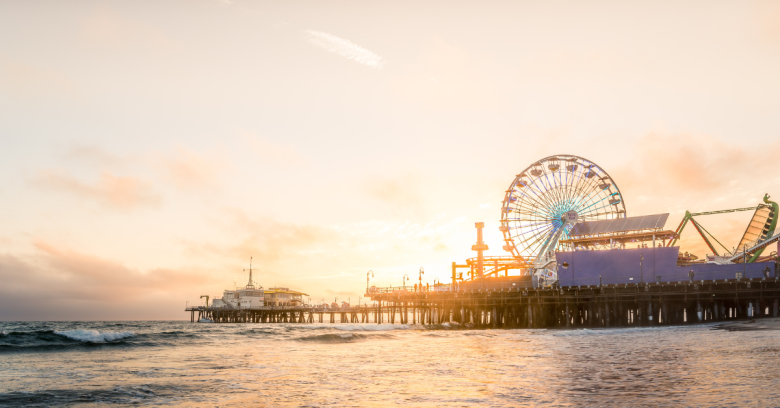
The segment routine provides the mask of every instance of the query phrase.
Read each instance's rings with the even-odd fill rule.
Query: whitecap
[[[337,325],[332,327],[338,330],[349,331],[384,331],[399,330],[408,329],[411,327],[408,325],[380,324],[361,324],[359,325]]]
[[[134,336],[134,332],[100,332],[96,330],[71,330],[67,331],[55,331],[54,334],[55,334],[69,338],[73,340],[85,342],[108,342]]]

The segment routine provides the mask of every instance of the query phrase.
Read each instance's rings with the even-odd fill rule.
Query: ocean
[[[712,329],[711,325],[647,328],[547,330],[463,330],[448,325],[306,324],[203,324],[177,321],[121,322],[0,322],[0,406],[51,407],[158,405],[166,406],[369,407],[406,406],[422,407],[611,406],[780,406],[780,331],[754,331],[732,332]]]

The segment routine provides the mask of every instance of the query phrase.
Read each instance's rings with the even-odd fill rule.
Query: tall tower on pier
[[[483,242],[483,234],[484,222],[478,222],[474,225],[477,229],[477,243],[472,246],[472,250],[477,251],[478,256],[477,271],[477,276],[482,280],[484,271],[484,257],[483,252],[489,249],[487,245]]]
[[[255,287],[253,283],[252,276],[253,269],[252,268],[252,257],[250,257],[250,267],[248,270],[246,269],[243,270],[249,272],[249,280],[247,285],[246,286],[247,289],[254,289]]]

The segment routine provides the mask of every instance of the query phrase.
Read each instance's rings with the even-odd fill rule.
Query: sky
[[[424,267],[423,283],[450,282],[451,263],[474,256],[475,222],[484,222],[488,255],[503,255],[499,225],[501,201],[514,176],[539,159],[556,154],[574,154],[591,160],[608,172],[622,192],[628,216],[671,213],[666,229],[674,229],[685,213],[755,206],[767,192],[780,200],[780,3],[747,1],[627,2],[288,1],[284,2],[192,0],[188,1],[0,1],[0,280],[0,320],[85,320],[186,319],[184,308],[246,282],[250,256],[259,285],[287,287],[307,293],[312,300],[363,302],[367,271],[373,271],[370,285],[397,286]],[[751,212],[701,217],[700,222],[727,246],[736,246],[751,216]],[[681,239],[681,248],[702,256],[708,252],[691,227]]]

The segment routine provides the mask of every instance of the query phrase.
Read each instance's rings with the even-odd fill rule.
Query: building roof
[[[654,231],[633,233],[629,234],[613,235],[606,235],[590,237],[576,237],[571,239],[558,241],[562,244],[589,245],[606,245],[610,244],[610,240],[616,244],[638,242],[652,241],[653,239],[660,240],[674,239],[677,235],[674,231],[670,231]]]
[[[661,214],[603,220],[580,222],[574,225],[568,236],[589,236],[603,234],[632,231],[636,231],[652,229],[659,230],[663,228],[668,218],[669,213]]]
[[[288,288],[268,288],[270,289],[265,289],[265,293],[279,293],[290,294],[295,295],[308,296],[308,294],[302,292],[291,290]]]

